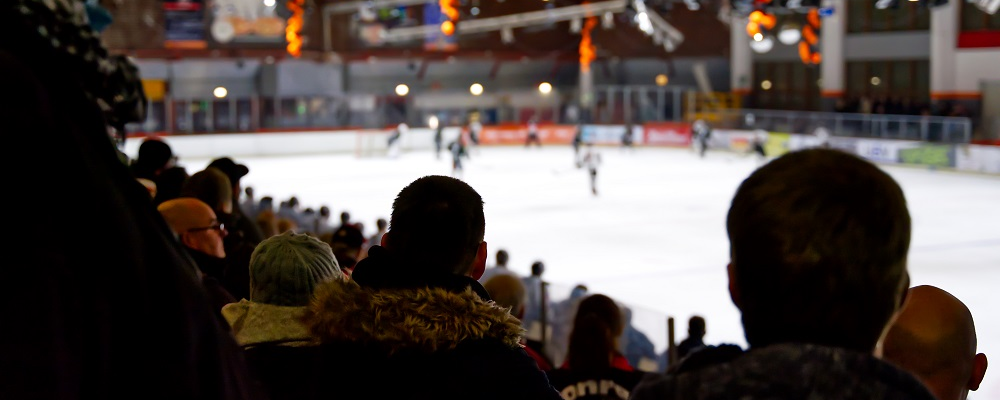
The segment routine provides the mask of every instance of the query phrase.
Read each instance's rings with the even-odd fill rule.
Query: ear
[[[908,302],[909,298],[908,293],[909,295],[910,280],[908,272],[904,274],[903,283],[902,281],[900,297],[897,304],[897,313],[902,311]]]
[[[734,304],[738,308],[742,310],[742,305],[741,298],[736,279],[735,267],[731,261],[727,266],[727,271],[729,282],[729,290],[731,299]]]
[[[382,247],[387,248],[389,248],[389,244],[388,246],[390,234],[392,232],[386,232],[382,237],[380,243],[379,243]]]
[[[987,369],[988,364],[986,355],[982,353],[979,353],[974,357],[973,364],[972,374],[967,385],[967,389],[974,391],[978,390],[979,387],[984,378],[985,373]]]
[[[488,252],[487,242],[483,240],[479,245],[475,258],[473,267],[470,272],[470,276],[474,279],[479,280],[482,276],[484,272],[486,267],[486,263]]]
[[[197,248],[197,240],[193,239],[191,235],[185,232],[180,234],[179,235],[180,242],[185,246],[191,248]]]

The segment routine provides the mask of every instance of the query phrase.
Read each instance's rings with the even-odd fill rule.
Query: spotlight
[[[551,93],[553,88],[551,84],[547,82],[542,82],[538,87],[539,92],[544,95]]]
[[[228,90],[224,87],[219,86],[221,87],[216,87],[213,91],[213,95],[217,98],[225,98],[228,94]]]
[[[772,82],[769,80],[765,80],[761,82],[761,88],[766,91],[766,90],[770,90],[772,87]]]
[[[658,74],[655,78],[655,83],[659,86],[665,86],[668,84],[669,80],[667,75],[665,74]]]
[[[475,83],[470,86],[469,90],[472,95],[477,96],[481,95],[484,91],[484,87],[480,84],[479,83]]]
[[[800,29],[796,24],[792,23],[785,23],[782,27],[777,36],[778,40],[783,44],[788,45],[792,45],[798,42],[801,38],[801,34]]]
[[[399,96],[405,96],[409,93],[409,89],[407,85],[403,84],[398,84],[395,89],[395,93]]]

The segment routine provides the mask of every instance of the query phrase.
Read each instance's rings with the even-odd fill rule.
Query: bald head
[[[987,367],[985,355],[976,353],[977,341],[973,318],[969,309],[957,298],[944,290],[931,286],[918,286],[909,289],[907,302],[890,329],[883,342],[882,353],[884,359],[914,374],[932,391],[939,400],[954,400],[965,399],[969,390],[977,390]]]
[[[158,206],[158,210],[172,230],[179,235],[191,229],[210,225],[216,221],[216,214],[210,206],[203,201],[193,197],[181,197],[163,202]]]
[[[165,201],[156,208],[168,225],[184,245],[191,249],[221,258],[226,256],[223,241],[226,231],[219,223],[215,211],[205,202],[193,197],[181,197]]]

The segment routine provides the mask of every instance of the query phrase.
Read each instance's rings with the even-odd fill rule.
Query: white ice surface
[[[534,260],[544,260],[547,280],[566,288],[581,282],[588,285],[592,293],[603,293],[652,315],[668,315],[676,318],[677,341],[686,336],[686,318],[697,313],[707,318],[707,343],[735,343],[745,346],[738,310],[730,303],[727,286],[728,243],[724,224],[729,203],[739,183],[758,165],[753,158],[731,153],[711,152],[703,160],[687,149],[638,148],[629,154],[618,148],[597,148],[604,158],[598,179],[599,196],[591,196],[587,172],[574,167],[572,150],[565,146],[547,146],[540,149],[517,147],[476,148],[465,164],[464,179],[484,197],[487,222],[486,237],[492,256],[499,247],[509,250],[511,269],[527,275]],[[980,348],[1000,366],[1000,254],[1000,177],[883,165],[905,190],[914,224],[909,266],[913,285],[932,284],[950,292],[968,304],[976,320]],[[271,195],[276,203],[295,194],[304,207],[330,206],[335,217],[345,210],[364,224],[369,235],[377,218],[389,216],[393,199],[400,189],[418,177],[430,174],[451,175],[451,164],[446,152],[439,161],[431,152],[410,152],[396,159],[378,158],[359,159],[347,154],[237,158],[251,169],[242,184],[255,187],[257,197]],[[971,399],[1000,399],[1000,367],[988,370],[982,389],[969,395]],[[192,174],[206,165],[208,159],[180,159]],[[661,351],[666,338],[652,337]]]

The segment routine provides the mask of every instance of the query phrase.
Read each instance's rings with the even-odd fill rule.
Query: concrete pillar
[[[731,90],[733,94],[742,97],[742,102],[745,106],[747,98],[751,92],[753,84],[753,59],[749,45],[751,39],[746,32],[746,26],[748,22],[748,16],[743,16],[733,15],[731,18],[730,28],[731,42],[730,68],[731,76]]]
[[[846,30],[847,8],[847,1],[825,0],[822,3],[823,7],[833,7],[833,14],[828,17],[822,18],[820,30],[820,52],[822,59],[820,67],[820,75],[822,80],[821,93],[822,98],[821,111],[833,111],[837,99],[843,98],[845,90],[845,65],[844,46]]]
[[[933,101],[950,97],[956,90],[956,49],[958,37],[958,17],[960,2],[956,1],[949,1],[948,3],[931,9],[930,34],[930,94]]]
[[[587,123],[592,123],[596,116],[592,115],[595,105],[594,78],[592,69],[581,64],[580,68],[578,88],[579,94],[579,107],[581,114],[581,121]]]

